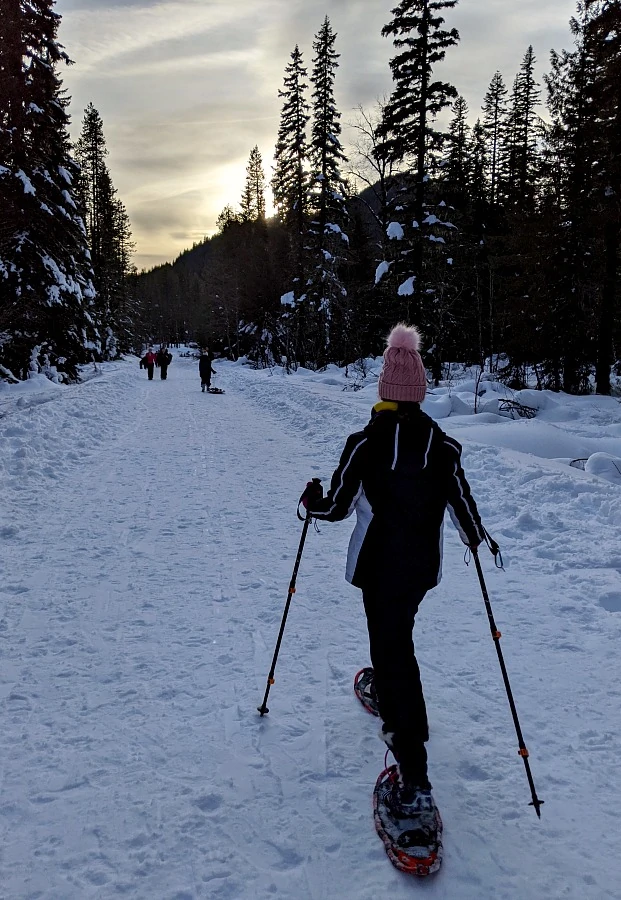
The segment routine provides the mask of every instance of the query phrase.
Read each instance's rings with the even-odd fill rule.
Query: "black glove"
[[[300,498],[299,502],[305,509],[312,508],[323,499],[323,488],[320,479],[314,478],[308,482],[305,489]]]

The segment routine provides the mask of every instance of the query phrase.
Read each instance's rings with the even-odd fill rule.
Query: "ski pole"
[[[270,711],[266,704],[271,687],[275,680],[274,677],[275,669],[292,597],[296,590],[295,586],[299,567],[311,517],[307,510],[305,518],[303,519],[304,523],[287,596],[286,602],[275,649],[269,674],[267,679],[267,683],[262,705],[257,708],[262,717]],[[319,484],[320,479],[313,479],[314,483]],[[298,506],[298,516],[302,518],[299,514],[299,503]]]
[[[500,644],[501,633],[497,629],[484,579],[477,548],[471,548],[485,604],[492,637],[494,641],[512,715],[518,740],[519,748],[518,752],[523,760],[532,798],[530,805],[534,806],[537,816],[541,817],[540,808],[544,801],[538,799],[529,763],[529,754],[524,741],[510,684]]]

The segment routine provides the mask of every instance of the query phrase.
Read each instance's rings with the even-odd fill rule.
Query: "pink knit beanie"
[[[425,398],[427,383],[425,368],[418,350],[420,343],[420,335],[416,327],[399,324],[392,329],[387,341],[387,348],[384,353],[384,362],[378,385],[378,392],[381,399],[406,402],[422,402]]]

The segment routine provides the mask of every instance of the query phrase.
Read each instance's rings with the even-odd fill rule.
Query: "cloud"
[[[258,144],[269,181],[281,106],[278,94],[293,46],[299,44],[310,76],[313,56],[312,41],[327,14],[337,37],[335,49],[340,55],[334,92],[346,135],[356,106],[370,107],[393,88],[388,63],[394,52],[391,40],[380,35],[396,3],[371,0],[160,0],[58,0],[56,9],[63,17],[58,37],[77,64],[61,73],[72,100],[73,136],[79,133],[82,111],[91,101],[103,117],[112,178],[128,211],[140,258],[172,259],[195,240],[214,230],[216,217],[226,203],[237,204],[242,191],[248,154]],[[538,60],[538,77],[547,69],[549,49],[571,46],[568,23],[575,10],[575,0],[467,0],[445,13],[448,26],[460,29],[461,43],[450,49],[437,75],[455,84],[465,98],[475,119],[494,71],[500,70],[509,88],[529,44],[533,44]]]
[[[109,5],[103,2],[95,9],[84,7],[75,8],[65,19],[62,37],[66,45],[70,42],[70,54],[80,59],[83,73],[94,71],[103,76],[108,72],[104,67],[131,54],[137,54],[149,48],[154,49],[176,40],[181,50],[180,42],[199,34],[205,37],[228,25],[229,30],[233,30],[237,17],[233,4],[218,2],[205,3],[200,0],[178,0],[151,4]],[[63,4],[59,3],[58,8],[61,13]]]

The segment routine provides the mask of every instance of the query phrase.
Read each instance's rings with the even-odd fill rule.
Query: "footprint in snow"
[[[458,774],[463,778],[470,781],[485,781],[489,780],[490,775],[478,766],[471,763],[462,762],[458,767]]]
[[[611,591],[602,594],[599,599],[599,604],[606,610],[610,612],[621,612],[621,592]]]
[[[210,813],[216,811],[222,804],[223,800],[222,796],[216,793],[202,795],[196,799],[195,804],[203,813]]]

